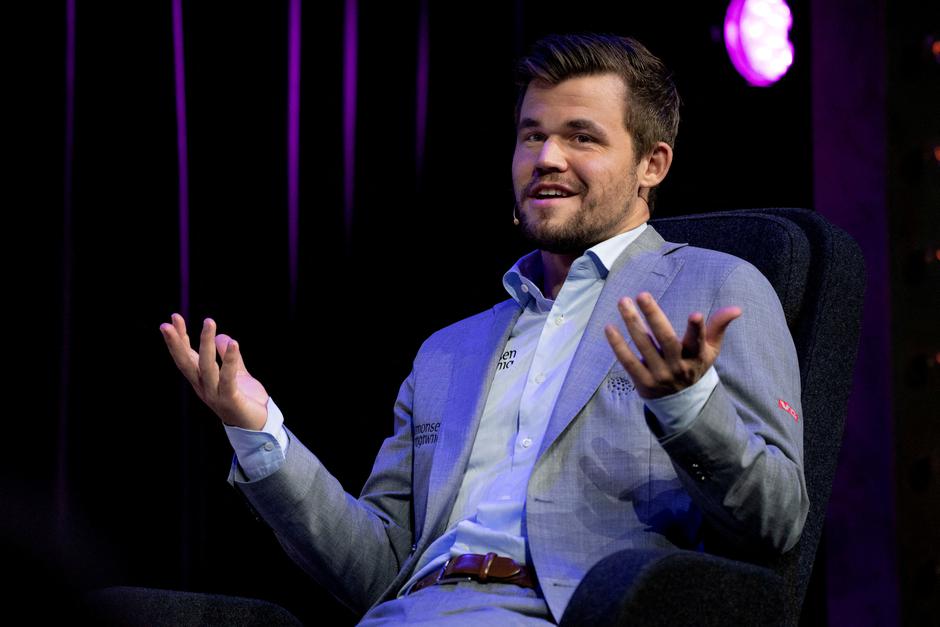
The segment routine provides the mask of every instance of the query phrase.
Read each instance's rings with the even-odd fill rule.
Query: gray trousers
[[[359,623],[359,627],[373,627],[405,624],[409,625],[488,626],[542,626],[555,624],[546,603],[534,590],[510,584],[467,582],[452,584],[442,584],[430,586],[411,594],[382,603],[368,612]]]

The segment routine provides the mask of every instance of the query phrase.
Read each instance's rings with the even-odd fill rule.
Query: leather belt
[[[536,589],[534,577],[524,565],[519,564],[510,558],[499,556],[495,553],[491,552],[485,555],[475,554],[463,554],[449,559],[439,571],[433,572],[416,582],[412,587],[409,594],[432,585],[439,584],[456,583],[462,581],[477,581],[481,583],[493,582],[514,584],[522,587]]]

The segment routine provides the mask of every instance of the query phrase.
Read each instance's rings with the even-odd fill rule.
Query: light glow
[[[792,24],[792,13],[784,0],[732,0],[726,14],[724,28],[726,49],[735,68],[751,85],[765,87],[777,82],[788,70],[793,61],[793,46],[787,38]]]
[[[299,223],[299,171],[300,149],[300,105],[301,29],[301,0],[291,0],[289,6],[288,37],[288,108],[287,113],[288,123],[287,127],[288,167],[287,177],[288,181],[288,238],[290,305],[292,315],[296,306],[298,285]]]
[[[358,0],[346,0],[344,16],[343,94],[344,188],[344,213],[346,240],[351,242],[354,201],[355,171],[355,146],[357,95],[358,47]]]
[[[424,169],[424,155],[426,139],[428,95],[429,59],[429,35],[428,0],[421,0],[418,33],[418,52],[416,78],[417,91],[416,96],[416,175],[420,182]]]
[[[178,179],[178,208],[180,267],[180,313],[185,321],[189,319],[189,293],[190,269],[189,246],[189,195],[188,172],[188,151],[186,111],[184,40],[182,0],[172,0],[174,79],[177,129]]]

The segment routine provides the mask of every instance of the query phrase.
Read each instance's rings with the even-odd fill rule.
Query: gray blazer
[[[799,538],[809,505],[802,465],[802,426],[799,371],[795,351],[777,295],[763,276],[747,262],[726,254],[666,241],[650,226],[614,262],[564,382],[529,483],[523,525],[532,564],[552,614],[559,620],[576,586],[594,563],[621,548],[701,548],[705,527],[733,548],[779,552],[790,550]],[[511,299],[432,334],[421,346],[394,406],[394,432],[383,444],[359,499],[349,495],[293,433],[284,464],[273,474],[252,483],[234,466],[229,478],[270,526],[291,558],[354,611],[363,612],[394,595],[412,573],[418,556],[443,533],[467,463],[497,362],[521,308]],[[716,366],[720,381],[698,417],[685,431],[664,436],[608,345],[603,327],[615,322],[629,339],[616,307],[617,299],[645,291],[652,293],[681,337],[693,310],[709,314],[722,306],[740,305],[744,315],[730,324]],[[414,447],[416,426],[439,422],[437,440],[425,437]]]

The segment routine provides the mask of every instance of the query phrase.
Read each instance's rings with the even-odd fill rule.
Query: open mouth
[[[543,190],[530,195],[530,198],[540,200],[562,198],[566,198],[575,194],[563,192],[556,190],[548,189],[550,190]]]
[[[538,206],[551,204],[555,201],[559,201],[577,195],[575,191],[561,184],[541,183],[534,186],[528,195],[529,198],[533,200],[535,205]]]

